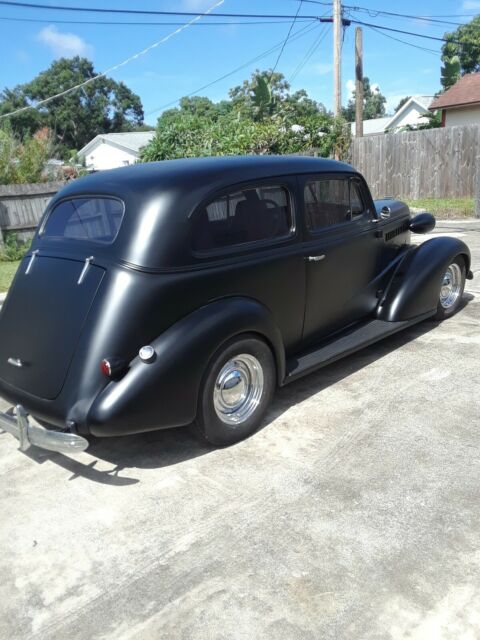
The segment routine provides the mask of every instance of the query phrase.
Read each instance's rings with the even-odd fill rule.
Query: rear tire
[[[455,314],[460,305],[465,286],[466,274],[466,267],[464,258],[458,255],[448,266],[443,276],[439,294],[439,299],[436,313],[434,319],[441,321]]]
[[[251,435],[259,426],[273,397],[276,385],[276,370],[272,352],[265,342],[255,337],[246,336],[233,339],[221,347],[213,357],[205,373],[200,390],[197,414],[194,426],[202,438],[211,444],[219,447],[231,445]]]

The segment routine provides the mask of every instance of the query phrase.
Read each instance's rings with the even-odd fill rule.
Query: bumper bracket
[[[47,429],[37,424],[31,423],[28,418],[28,414],[20,404],[6,412],[0,412],[0,428],[9,433],[19,440],[19,450],[26,451],[30,446],[34,446],[48,450],[61,453],[77,453],[85,450],[89,444],[87,440],[81,436],[75,434],[52,430]]]

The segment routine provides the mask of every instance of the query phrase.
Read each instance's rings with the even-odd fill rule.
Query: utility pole
[[[333,30],[334,52],[333,58],[334,70],[334,116],[341,116],[341,57],[342,35],[342,15],[341,0],[333,0]]]
[[[356,137],[363,137],[363,86],[363,54],[362,31],[362,27],[356,27],[355,34],[355,93],[356,97],[355,112],[355,133]]]

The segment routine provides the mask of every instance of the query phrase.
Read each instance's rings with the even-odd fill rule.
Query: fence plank
[[[387,195],[406,199],[468,197],[474,197],[476,188],[477,152],[480,142],[480,125],[468,125],[460,127],[453,127],[353,138],[351,148],[351,162],[365,177],[372,191],[373,196],[377,198]]]
[[[0,185],[0,245],[3,240],[1,231],[16,231],[21,238],[29,237],[34,232],[48,203],[54,194],[63,186],[65,182],[46,182],[48,183],[28,184]]]

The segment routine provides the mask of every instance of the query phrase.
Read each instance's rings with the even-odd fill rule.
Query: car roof
[[[190,188],[193,182],[201,181],[205,184],[222,180],[226,187],[232,183],[298,173],[337,172],[351,172],[355,170],[348,164],[329,159],[303,156],[228,156],[226,157],[191,158],[137,164],[92,174],[72,183],[69,192],[96,190],[100,187],[116,188],[120,198],[123,190],[136,185],[145,187],[150,184],[158,189],[167,184],[185,185]]]

